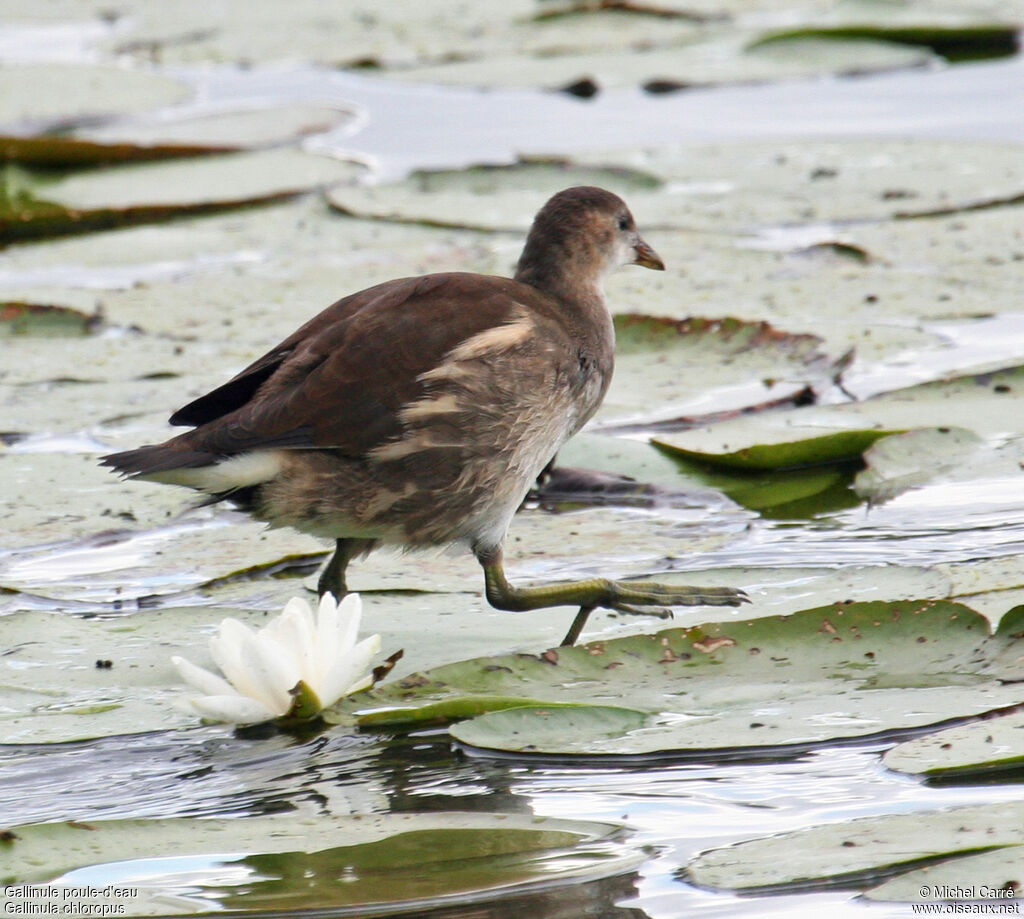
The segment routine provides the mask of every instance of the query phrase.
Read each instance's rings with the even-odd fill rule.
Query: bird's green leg
[[[562,644],[569,645],[575,643],[590,613],[600,607],[631,614],[646,614],[666,617],[671,615],[669,606],[736,606],[749,601],[744,591],[725,587],[699,587],[680,585],[668,585],[643,581],[617,581],[599,578],[534,587],[520,588],[512,586],[505,577],[501,549],[478,550],[476,555],[484,570],[486,598],[494,608],[513,611],[521,611],[575,604],[581,608]]]
[[[332,593],[338,602],[348,594],[346,575],[348,565],[355,557],[369,552],[376,544],[374,540],[348,538],[350,539],[337,539],[334,553],[321,573],[317,586],[317,593],[321,598],[327,593]]]

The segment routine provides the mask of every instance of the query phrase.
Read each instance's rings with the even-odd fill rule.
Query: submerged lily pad
[[[977,851],[1006,847],[1011,858],[1020,858],[1024,841],[1024,801],[1007,802],[955,808],[943,811],[916,812],[848,820],[751,840],[702,853],[682,869],[681,878],[699,887],[748,893],[783,893],[827,887],[866,887],[901,870],[910,870],[931,862],[950,859],[934,882],[938,885],[943,877],[956,876],[955,886],[973,887],[992,877],[985,865],[955,856],[973,856]],[[934,901],[944,899],[931,889],[932,868],[927,876],[929,896],[918,899]]]
[[[471,744],[520,753],[607,755],[637,755],[723,752],[789,745],[803,746],[925,726],[1024,701],[1024,688],[1003,683],[1024,673],[1015,657],[1021,641],[999,633],[989,636],[986,620],[966,607],[945,601],[839,604],[786,616],[722,622],[553,650],[541,655],[509,655],[465,661],[390,682],[340,704],[328,717],[368,724],[414,723],[443,716],[462,717],[467,697],[495,696],[499,711],[453,727],[453,735]],[[595,705],[627,710],[610,723],[626,730],[611,730]],[[522,714],[507,705],[510,696],[534,708]],[[523,728],[529,721],[543,726],[537,733]]]
[[[1017,712],[947,729],[899,744],[885,753],[883,763],[892,770],[933,778],[954,778],[1024,768],[1024,713]]]
[[[625,873],[644,861],[645,855],[620,843],[621,828],[608,824],[518,815],[450,812],[446,813],[348,816],[302,814],[208,819],[121,820],[39,824],[7,828],[2,876],[6,885],[44,885],[48,888],[89,887],[98,893],[76,896],[75,903],[115,903],[102,887],[132,888],[133,895],[120,902],[126,916],[206,913],[213,907],[228,910],[294,910],[334,908],[363,915],[385,915],[446,904],[457,898],[460,903],[528,890],[534,883],[557,886]],[[102,873],[103,887],[90,881]]]
[[[8,165],[0,201],[0,240],[27,238],[159,220],[190,213],[203,213],[274,201],[325,186],[351,180],[363,170],[354,163],[288,150],[233,154],[105,168],[69,174],[61,178]]]

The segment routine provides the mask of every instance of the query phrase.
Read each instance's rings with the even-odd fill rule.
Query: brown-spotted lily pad
[[[451,726],[452,735],[469,746],[527,754],[606,756],[655,756],[716,755],[762,747],[805,746],[920,727],[1023,702],[1024,689],[1006,681],[1022,676],[1019,640],[1002,633],[990,634],[986,620],[962,605],[941,601],[907,601],[892,603],[837,604],[787,616],[720,622],[551,650],[540,655],[508,655],[465,661],[387,683],[340,704],[329,717],[366,724],[414,723],[440,717],[461,718],[490,697],[493,711]],[[593,706],[615,708],[616,729]]]

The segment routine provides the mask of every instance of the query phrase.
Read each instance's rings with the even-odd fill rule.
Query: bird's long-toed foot
[[[599,578],[528,588],[518,588],[511,585],[505,577],[500,551],[477,555],[484,570],[486,596],[490,604],[498,609],[524,611],[566,605],[575,605],[581,607],[562,643],[563,647],[574,644],[592,611],[598,607],[625,613],[669,617],[673,606],[738,606],[750,600],[742,590],[725,587],[699,587],[684,585],[669,585],[643,581],[617,581]]]

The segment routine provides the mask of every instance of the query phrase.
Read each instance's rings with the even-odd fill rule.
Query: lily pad
[[[1024,889],[1024,845],[1005,847],[973,855],[967,855],[907,872],[865,892],[862,896],[871,901],[925,903],[936,904],[943,901],[980,901],[988,906],[993,914],[1015,914]]]
[[[998,58],[1014,55],[1018,49],[1017,27],[1009,23],[965,23],[957,25],[912,25],[906,24],[884,25],[859,25],[815,26],[775,32],[764,35],[751,45],[751,49],[770,47],[780,43],[787,47],[795,40],[818,38],[837,41],[868,40],[927,47],[946,59],[955,61]]]
[[[635,314],[622,314],[615,316],[616,362],[612,385],[598,415],[598,425],[646,424],[696,426],[705,415],[751,410],[759,404],[777,405],[798,400],[812,385],[831,380],[839,363],[818,351],[820,340],[812,335],[787,333],[764,322],[747,322],[733,318],[711,319],[693,317],[682,320]]]
[[[326,28],[320,7],[312,0],[299,0],[285,13],[273,3],[232,1],[192,11],[188,32],[181,29],[181,13],[176,4],[137,5],[128,23],[104,43],[107,51],[149,60],[156,52],[162,61],[182,65],[269,62],[304,60],[325,66],[369,70],[387,77],[421,82],[556,87],[590,74],[601,85],[643,84],[665,76],[693,83],[723,82],[903,66],[933,57],[929,49],[868,41],[851,41],[831,53],[768,55],[746,52],[746,46],[761,33],[743,26],[744,4],[717,3],[709,10],[688,8],[681,4],[661,3],[655,9],[641,4],[540,4],[522,0],[513,3],[483,0],[469,7],[453,2],[437,2],[426,8],[402,2],[376,9],[371,17],[358,7],[339,9]],[[797,5],[796,20],[803,23],[812,9],[802,12]]]
[[[862,502],[852,488],[854,463],[841,461],[828,464],[773,470],[733,471],[706,466],[700,462],[687,463],[684,459],[683,463],[706,486],[718,489],[734,502],[766,519],[775,520],[806,520],[858,506]]]
[[[758,468],[781,467],[854,458],[882,436],[920,427],[929,421],[951,428],[962,428],[979,438],[1002,438],[1019,430],[1017,402],[1024,399],[1024,367],[1010,367],[1002,369],[972,373],[894,391],[860,402],[825,406],[807,406],[783,415],[768,413],[728,421],[699,430],[659,437],[656,442],[660,448],[697,461],[724,466]],[[969,435],[958,434],[959,442]]]
[[[351,181],[363,168],[354,163],[287,150],[218,155],[211,157],[103,168],[59,177],[8,165],[4,174],[5,184],[0,201],[0,240],[21,239],[159,220],[191,213],[216,211],[275,201],[336,183]]]
[[[0,125],[7,127],[14,125],[44,127],[57,122],[70,123],[95,119],[99,116],[106,116],[143,111],[180,102],[192,93],[187,85],[175,79],[155,73],[110,66],[58,63],[40,64],[7,64],[0,67]]]
[[[267,147],[294,141],[308,135],[333,130],[353,118],[353,113],[343,108],[281,106],[261,109],[220,111],[210,114],[187,114],[176,117],[124,120],[99,127],[79,128],[70,133],[23,136],[0,136],[0,159],[42,166],[80,166],[203,155]]]
[[[810,745],[920,727],[1003,707],[1024,700],[1024,688],[1003,683],[1022,667],[1013,657],[1020,640],[988,633],[986,620],[965,607],[944,601],[840,604],[785,616],[713,623],[553,650],[540,655],[509,655],[465,661],[387,683],[338,705],[327,717],[369,724],[413,723],[442,716],[448,703],[455,718],[467,696],[515,697],[546,711],[517,714],[514,708],[455,726],[452,733],[467,743],[513,752],[558,755],[707,755],[770,747]],[[624,707],[623,725],[645,712],[644,722],[611,734],[595,706]],[[537,734],[522,729],[526,719],[544,726]],[[585,703],[586,710],[557,703]]]
[[[662,185],[659,179],[641,170],[609,165],[577,165],[568,160],[555,158],[520,159],[515,165],[482,165],[460,170],[417,171],[400,182],[381,185],[353,185],[328,189],[327,199],[333,208],[346,215],[398,222],[493,231],[524,232],[529,229],[538,208],[548,197],[571,185],[599,185],[634,200],[639,192],[649,193]]]
[[[761,470],[792,469],[808,466],[850,462],[859,459],[864,451],[879,439],[900,432],[885,430],[849,430],[800,440],[767,444],[759,444],[723,453],[711,453],[687,449],[659,438],[651,439],[654,445],[668,454],[708,466],[739,470]]]
[[[239,818],[124,820],[39,824],[8,828],[2,876],[6,885],[39,885],[37,889],[56,891],[52,900],[58,904],[66,887],[91,888],[88,895],[77,894],[75,903],[120,904],[128,916],[207,914],[211,907],[229,910],[295,910],[332,908],[359,915],[387,915],[457,902],[465,903],[527,890],[536,884],[560,886],[623,873],[635,868],[646,856],[618,842],[622,830],[613,825],[530,816],[456,813],[347,816],[298,814]],[[133,889],[128,898],[104,892],[106,885]]]
[[[883,758],[884,765],[894,770],[926,777],[930,779],[966,777],[1014,769],[1024,768],[1024,714],[1017,712],[959,726],[901,743],[886,752]]]
[[[41,596],[0,591],[5,610],[0,622],[0,744],[46,744],[197,726],[198,716],[181,703],[188,691],[169,659],[175,654],[214,671],[207,642],[225,616],[235,617],[258,629],[270,615],[302,590],[296,578],[274,579],[268,571],[248,570],[233,578],[205,585],[202,590],[184,590],[176,603],[153,607],[153,601],[116,600],[105,607],[87,602],[94,591],[81,590],[84,600],[66,602],[63,606],[85,613],[53,612],[54,603]],[[460,647],[472,654],[485,654],[496,645],[512,648],[560,640],[570,621],[544,610],[514,615],[490,608],[480,596],[428,592],[408,571],[398,590],[363,592],[363,633],[382,633],[384,657],[404,648],[406,653],[393,672],[397,679],[424,665],[435,666],[451,659],[451,636],[456,629]],[[488,698],[479,704],[467,703],[464,716],[492,709],[495,700]],[[387,570],[386,554],[380,552],[377,570]],[[98,668],[96,661],[111,663]]]
[[[848,820],[752,840],[702,853],[683,869],[680,877],[692,884],[705,888],[753,893],[783,893],[827,887],[863,887],[900,871],[985,850],[1024,844],[1024,802],[1010,801],[1000,803]],[[971,861],[959,858],[947,863],[947,871],[958,872],[959,886],[972,886]],[[1020,850],[1012,847],[1010,854],[1020,858]],[[923,899],[943,899],[934,895]]]
[[[100,444],[85,445],[91,453],[31,452],[21,443],[16,450],[0,453],[0,474],[15,487],[0,495],[6,526],[4,545],[19,549],[0,554],[0,586],[48,597],[57,605],[86,601],[99,604],[169,601],[181,592],[196,590],[208,583],[299,556],[315,563],[329,544],[288,529],[271,530],[241,514],[210,509],[193,511],[195,496],[185,490],[141,482],[122,481],[95,462]],[[613,576],[642,576],[662,567],[684,540],[688,552],[710,551],[730,542],[745,522],[745,514],[715,495],[709,497],[719,507],[714,519],[707,519],[706,505],[698,495],[692,513],[666,516],[630,509],[611,507],[554,515],[531,509],[519,514],[512,525],[505,555],[512,581],[548,582],[593,575],[595,569]],[[480,568],[468,551],[451,555],[415,554],[398,561],[385,551],[373,565],[353,564],[351,585],[357,590],[419,590],[479,594],[484,586]],[[74,519],[63,509],[68,502],[76,507]]]
[[[862,455],[866,466],[855,478],[853,487],[858,495],[874,504],[885,501],[910,488],[933,480],[965,463],[982,445],[980,438],[972,432],[964,429],[942,427],[919,429],[882,438],[871,445]]]
[[[1009,201],[1024,193],[1024,169],[1015,144],[934,139],[851,139],[836,140],[756,141],[694,145],[666,145],[646,150],[595,151],[573,157],[576,166],[615,163],[644,171],[662,181],[661,202],[629,199],[635,213],[650,215],[647,220],[684,229],[722,227],[751,234],[747,244],[768,249],[800,250],[815,242],[839,242],[856,245],[877,257],[867,264],[879,269],[905,248],[911,265],[935,257],[941,269],[948,253],[932,249],[938,242],[922,246],[921,239],[935,239],[964,259],[965,235],[975,241],[966,225],[954,231],[940,225],[920,226],[920,236],[910,232],[911,223],[881,224],[879,228],[842,226],[853,221],[889,221],[898,216],[973,209],[983,201]],[[811,298],[808,303],[820,320],[822,298]],[[990,233],[979,233],[978,240],[996,244]],[[855,259],[842,260],[849,271],[859,264]],[[833,298],[837,292],[833,283],[828,292]],[[917,271],[913,280],[924,280]]]
[[[6,301],[0,303],[0,337],[24,336],[41,337],[53,337],[86,336],[96,331],[102,320],[99,314],[85,314],[73,308],[50,304],[42,304]]]
[[[704,41],[637,49],[625,54],[617,50],[551,56],[514,54],[391,70],[382,74],[390,78],[448,85],[485,87],[562,89],[586,80],[601,88],[643,87],[653,92],[726,84],[856,72],[861,73],[922,66],[936,59],[928,49],[867,40],[829,41],[813,38],[796,38],[787,44],[786,53],[773,54],[750,48],[750,33],[707,34]]]
[[[594,706],[582,705],[546,706],[522,705],[499,709],[451,726],[449,731],[456,740],[473,747],[522,752],[548,751],[573,752],[580,746],[580,740],[589,747],[604,741],[614,742],[626,734],[646,726],[647,718],[644,712],[609,706]]]

